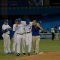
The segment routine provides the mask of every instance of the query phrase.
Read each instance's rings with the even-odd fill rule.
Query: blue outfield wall
[[[41,24],[44,29],[50,32],[50,29],[53,27],[59,27],[60,25],[60,17],[56,18],[49,18],[48,21],[43,22],[43,20]]]
[[[0,15],[6,14],[7,15],[38,15],[43,14],[41,15],[53,14],[60,13],[60,7],[2,7],[4,8],[0,7]]]

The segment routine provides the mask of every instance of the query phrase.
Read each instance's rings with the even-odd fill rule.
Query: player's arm
[[[32,29],[30,29],[30,32],[32,32]]]
[[[15,23],[13,26],[13,36],[15,32]]]
[[[7,31],[9,30],[5,29],[1,31],[4,33],[9,32]]]
[[[46,32],[40,25],[38,22],[37,27],[39,27],[39,28],[42,32]]]
[[[12,30],[12,29],[8,24],[8,26],[7,30],[10,31],[8,30]]]
[[[41,24],[37,23],[37,28],[41,29],[43,32],[43,28],[39,25]]]
[[[31,33],[32,31],[32,25],[30,23],[30,29],[29,27]]]
[[[18,23],[17,23],[14,28],[16,32],[20,27]]]
[[[13,25],[13,31],[15,31],[15,25]]]
[[[4,24],[2,27],[2,33],[6,33],[7,31],[8,30],[4,28]]]
[[[4,33],[8,32],[7,31],[7,29],[1,31]]]

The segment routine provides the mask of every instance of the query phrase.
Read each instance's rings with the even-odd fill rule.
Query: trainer
[[[40,29],[43,30],[39,23],[35,20],[33,20],[32,29],[32,37],[33,35],[32,39],[33,38],[32,42],[33,50],[34,53],[39,54],[39,47],[40,39],[40,35],[39,31]]]

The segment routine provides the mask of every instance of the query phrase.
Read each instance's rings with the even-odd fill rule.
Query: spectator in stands
[[[53,41],[55,38],[55,29],[53,28],[51,28],[52,38]]]
[[[43,0],[29,0],[29,5],[32,6],[43,6]]]
[[[58,30],[58,26],[56,26],[54,27],[55,31],[55,39],[58,40],[59,36]]]
[[[55,33],[57,33],[57,31],[58,27],[56,26],[53,28],[55,29]]]
[[[18,0],[17,4],[18,2],[18,6],[24,7],[29,6],[28,0]]]
[[[60,34],[60,25],[58,28]]]
[[[59,25],[58,30],[59,32],[58,37],[60,40],[60,27]]]

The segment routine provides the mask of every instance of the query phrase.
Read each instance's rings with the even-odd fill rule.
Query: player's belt
[[[16,34],[23,35],[24,33],[21,34],[19,33]]]
[[[4,34],[10,35],[11,34],[3,33]]]
[[[32,32],[28,32],[26,33],[30,33]]]

